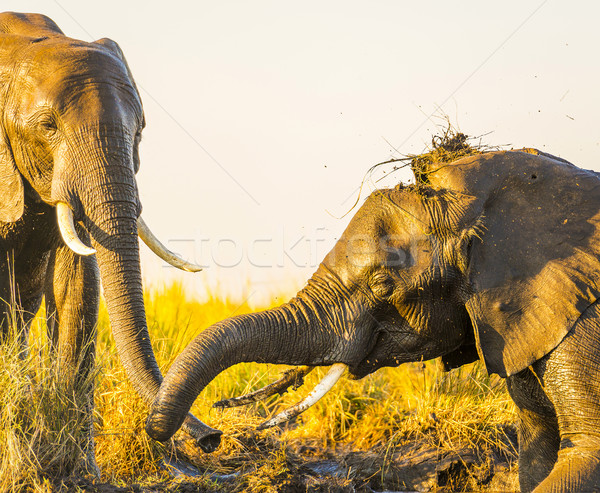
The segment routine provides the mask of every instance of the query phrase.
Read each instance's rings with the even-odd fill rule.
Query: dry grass
[[[14,334],[0,350],[0,442],[2,446],[0,457],[0,491],[19,491],[28,488],[38,491],[48,491],[50,487],[49,479],[82,472],[86,469],[85,454],[86,437],[90,424],[89,404],[86,389],[92,385],[96,375],[92,374],[77,387],[63,378],[64,373],[59,363],[50,353],[47,345],[36,340],[28,355],[24,354],[21,346],[16,342],[19,338]],[[32,332],[36,335],[40,333],[42,323],[38,320],[34,324]]]
[[[222,444],[215,454],[199,454],[195,459],[196,466],[211,472],[196,481],[207,491],[275,491],[275,484],[284,484],[304,457],[331,457],[331,451],[348,450],[376,454],[382,459],[379,468],[383,470],[398,448],[411,441],[418,441],[446,451],[468,446],[485,454],[489,449],[513,458],[515,453],[505,435],[506,425],[514,420],[514,410],[500,379],[488,377],[477,363],[445,374],[433,363],[420,363],[393,369],[383,369],[360,381],[344,379],[323,399],[286,428],[255,432],[254,427],[266,417],[303,397],[311,386],[323,375],[323,371],[315,371],[307,377],[305,386],[280,398],[243,408],[218,411],[210,407],[216,400],[254,390],[276,379],[282,367],[253,364],[238,365],[221,374],[200,396],[192,411],[210,425],[225,431]],[[44,492],[50,479],[70,473],[81,461],[80,443],[82,402],[76,390],[57,383],[60,372],[52,363],[43,344],[36,344],[29,358],[20,359],[14,345],[4,346],[0,351],[0,439],[3,446],[0,459],[0,491],[17,490],[23,483]],[[96,453],[103,480],[115,484],[165,482],[171,477],[163,463],[165,447],[149,439],[144,431],[147,408],[132,389],[116,356],[108,327],[106,312],[102,310],[99,326],[98,357],[100,372],[96,388]],[[231,315],[251,311],[251,307],[215,297],[202,304],[189,299],[177,284],[147,294],[148,321],[159,363],[165,371],[173,359],[202,328]],[[217,485],[212,474],[238,474],[229,482]],[[43,323],[37,321],[31,341],[43,340]]]
[[[448,122],[446,127],[441,134],[432,137],[431,146],[428,150],[419,155],[409,156],[410,166],[414,174],[416,183],[419,184],[427,184],[430,165],[437,163],[450,163],[464,157],[483,153],[490,150],[490,148],[479,143],[475,144],[470,143],[471,138],[465,134],[458,131]]]

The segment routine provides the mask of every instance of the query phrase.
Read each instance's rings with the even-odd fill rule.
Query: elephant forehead
[[[17,76],[28,80],[30,85],[48,93],[60,94],[66,87],[96,83],[104,83],[122,86],[129,85],[133,90],[133,83],[129,79],[127,69],[122,61],[105,47],[91,43],[87,43],[62,37],[53,37],[34,44],[24,53],[20,65],[21,67]]]
[[[370,252],[374,249],[378,249],[392,237],[398,246],[404,240],[407,244],[419,229],[418,225],[427,223],[415,213],[415,207],[407,199],[406,207],[400,210],[397,204],[391,201],[385,189],[374,193],[368,197],[364,204],[357,212],[340,238],[341,243],[352,247],[355,252]],[[412,201],[414,198],[409,196]]]
[[[390,234],[403,235],[411,235],[415,233],[415,228],[425,234],[429,228],[431,221],[422,196],[411,187],[406,188],[384,189],[373,192],[367,199],[364,204],[351,221],[348,230],[359,230],[379,237]]]
[[[52,36],[54,37],[40,38],[38,42],[31,43],[29,49],[25,52],[33,61],[40,62],[42,57],[44,62],[49,65],[50,70],[63,66],[75,71],[88,68],[92,66],[105,68],[113,66],[121,68],[123,65],[120,59],[103,46],[96,43],[91,43],[62,36]]]
[[[26,119],[30,113],[45,108],[52,108],[66,117],[68,112],[75,113],[67,120],[83,124],[87,121],[91,124],[108,119],[114,122],[121,122],[127,126],[133,125],[137,127],[142,119],[142,103],[125,66],[121,60],[102,46],[57,37],[38,43],[28,56],[21,64],[16,77],[20,86],[34,89],[21,91],[20,106]]]
[[[406,216],[398,212],[398,206],[392,203],[384,192],[371,195],[352,220],[334,247],[324,259],[324,264],[346,282],[355,280],[377,268],[387,266],[391,260],[395,266],[405,268],[416,264],[418,260],[431,255],[430,237],[424,233],[424,227],[410,215]]]

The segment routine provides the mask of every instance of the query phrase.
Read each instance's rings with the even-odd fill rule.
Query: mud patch
[[[230,465],[236,464],[236,471],[221,474],[191,465],[195,459],[189,456],[168,462],[172,475],[177,476],[178,486],[167,491],[251,491],[255,489],[277,492],[374,492],[389,491],[420,492],[501,491],[505,492],[518,491],[518,478],[515,454],[506,454],[505,449],[459,447],[451,451],[433,446],[425,440],[409,442],[390,451],[381,452],[352,450],[349,446],[339,446],[325,450],[307,446],[284,445],[276,440],[266,442],[249,440],[245,443],[246,453],[255,458],[250,462],[238,462],[240,458],[232,458]],[[506,435],[516,448],[516,434],[513,429],[508,429]],[[164,483],[163,487],[175,487]]]
[[[52,492],[83,491],[107,493],[201,492],[233,492],[258,490],[269,492],[294,493],[299,492],[326,493],[423,492],[457,492],[464,491],[519,492],[515,457],[508,460],[490,453],[483,457],[475,450],[466,448],[450,452],[444,452],[426,445],[414,443],[397,449],[392,455],[387,457],[371,452],[359,452],[339,449],[329,450],[326,457],[317,458],[290,450],[284,461],[285,465],[278,474],[261,476],[261,469],[252,468],[228,474],[219,474],[201,470],[183,460],[171,461],[166,465],[173,476],[173,480],[152,484],[119,486],[91,481],[82,478],[70,479],[55,483]]]
[[[356,492],[361,493],[384,492],[458,492],[463,491],[518,492],[516,428],[512,425],[501,424],[494,432],[487,435],[495,438],[476,441],[467,439],[462,445],[460,439],[440,439],[442,432],[433,425],[418,434],[398,440],[382,440],[370,450],[359,450],[350,443],[339,443],[324,447],[324,441],[305,438],[288,441],[278,433],[258,432],[252,427],[235,427],[217,453],[207,455],[190,440],[181,439],[172,441],[163,460],[163,476],[171,479],[153,483],[112,485],[78,478],[65,480],[53,484],[52,491],[91,491],[104,493],[123,492],[214,492],[233,493],[250,491],[271,492]]]

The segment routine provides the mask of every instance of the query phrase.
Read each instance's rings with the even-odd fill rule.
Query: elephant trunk
[[[199,393],[221,372],[237,363],[250,362],[296,365],[326,365],[346,360],[345,347],[346,341],[337,330],[331,330],[321,304],[315,302],[302,291],[299,296],[282,306],[258,313],[237,316],[213,325],[198,335],[178,357],[169,371],[154,402],[146,426],[147,434],[160,441],[167,440],[176,432]]]
[[[139,248],[134,212],[125,210],[134,208],[121,203],[117,205],[108,203],[98,208],[99,214],[109,218],[107,223],[92,219],[97,228],[91,228],[92,245],[95,249],[111,327],[119,357],[134,387],[146,401],[151,402],[163,379],[154,356],[147,328],[139,263]]]
[[[119,357],[133,386],[146,402],[152,402],[162,382],[162,376],[154,355],[147,327],[143,295],[137,229],[137,219],[140,209],[133,171],[125,160],[113,159],[109,161],[100,159],[89,159],[86,168],[86,176],[76,184],[76,195],[81,198],[81,213],[84,224],[90,234],[98,265],[112,331]],[[208,427],[191,415],[186,420],[187,429],[205,451],[212,451],[219,445],[221,433]]]

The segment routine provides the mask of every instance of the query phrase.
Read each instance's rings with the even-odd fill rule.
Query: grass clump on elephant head
[[[431,165],[435,163],[449,163],[464,157],[479,154],[491,150],[482,144],[473,145],[468,141],[472,139],[468,135],[457,131],[449,125],[440,135],[433,135],[430,149],[422,154],[409,156],[411,170],[413,171],[417,185],[429,183],[428,175]]]

